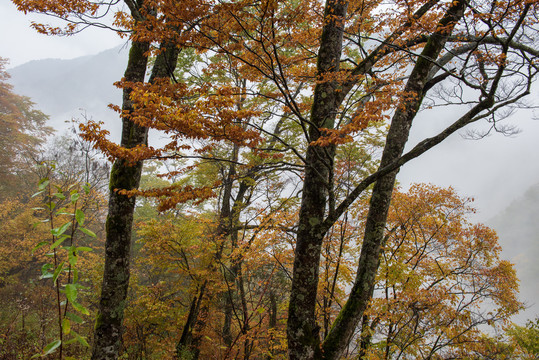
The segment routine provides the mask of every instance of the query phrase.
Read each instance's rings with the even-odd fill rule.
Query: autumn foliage
[[[482,328],[508,326],[507,320],[523,306],[516,300],[517,282],[511,264],[499,259],[498,241],[492,229],[468,223],[469,203],[452,190],[417,184],[407,192],[396,190],[398,169],[464,127],[484,119],[491,130],[505,131],[499,122],[515,108],[523,107],[537,73],[537,2],[533,0],[487,1],[346,1],[211,1],[125,0],[126,9],[117,9],[112,25],[99,22],[116,3],[48,0],[14,0],[21,11],[46,13],[66,20],[65,28],[34,24],[38,31],[49,34],[74,34],[86,25],[108,26],[132,41],[125,77],[117,83],[124,93],[122,105],[111,105],[123,123],[121,144],[111,142],[102,123],[90,121],[81,125],[82,136],[114,163],[111,172],[102,293],[96,323],[92,358],[117,358],[121,352],[132,358],[251,358],[330,359],[347,358],[465,358],[497,352],[496,342]],[[441,105],[451,110],[452,120],[438,132],[410,147],[406,144],[417,115],[430,114]],[[150,130],[165,136],[162,144],[147,143]],[[157,160],[150,173],[142,175],[143,161]]]

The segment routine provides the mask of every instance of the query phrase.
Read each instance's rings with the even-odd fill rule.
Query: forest
[[[496,132],[511,136],[516,130],[504,120],[517,111],[534,108],[533,87],[539,68],[539,3],[535,0],[324,0],[11,0],[21,12],[46,14],[64,24],[32,23],[36,31],[53,36],[73,36],[90,26],[109,29],[129,41],[129,58],[115,85],[123,91],[122,104],[110,104],[123,128],[119,144],[111,140],[106,122],[89,118],[74,122],[68,135],[58,136],[30,98],[15,93],[5,69],[7,59],[0,59],[0,217],[0,359],[302,359],[536,359],[539,355],[539,317],[517,326],[510,319],[526,306],[518,299],[519,283],[513,264],[500,256],[501,249],[495,230],[471,220],[474,201],[452,188],[420,183],[404,188],[396,180],[401,167],[465,128],[474,140]],[[420,116],[436,123],[442,114],[451,118],[437,133],[414,144],[408,142],[412,125]],[[149,141],[148,133],[159,134],[160,141]]]

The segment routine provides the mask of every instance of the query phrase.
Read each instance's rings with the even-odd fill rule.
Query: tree
[[[462,2],[446,3],[435,1],[406,4],[394,3],[395,12],[377,11],[378,3],[358,4],[345,1],[327,1],[321,33],[300,22],[300,37],[290,34],[290,19],[295,18],[297,9],[305,10],[307,20],[313,13],[301,7],[306,4],[272,3],[249,4],[247,8],[225,6],[227,18],[200,23],[201,32],[219,52],[227,53],[242,64],[246,79],[256,79],[258,75],[271,82],[276,90],[270,93],[259,88],[256,95],[270,98],[283,104],[302,128],[307,146],[305,158],[298,149],[293,149],[305,168],[288,323],[289,354],[291,358],[338,358],[345,349],[363,315],[373,291],[387,213],[398,168],[408,161],[420,155],[466,125],[487,118],[496,127],[504,108],[516,107],[527,94],[536,73],[534,62],[538,53],[527,40],[537,34],[528,24],[534,22],[535,4],[526,2],[466,4]],[[321,345],[315,314],[321,247],[324,237],[335,223],[370,184],[374,185],[361,256],[352,294]],[[351,141],[370,123],[388,118],[390,112],[392,117],[379,169],[356,183],[352,191],[337,204],[333,191],[333,179],[335,148],[341,143]],[[438,134],[421,142],[404,155],[404,150],[411,126],[428,92],[435,95],[428,106],[471,104],[471,108]],[[295,96],[309,78],[313,47],[319,44],[316,79],[311,82],[313,101],[296,101]],[[458,90],[461,86],[470,89],[470,99],[463,99]],[[291,57],[289,49],[293,46],[302,50]],[[215,32],[232,36],[212,36]],[[493,13],[498,19],[492,22]]]
[[[507,333],[510,337],[517,345],[521,353],[522,351],[521,357],[525,359],[528,358],[530,359],[535,358],[539,355],[539,320],[537,317],[534,321],[528,320],[525,326],[521,326],[515,325],[509,328]]]
[[[487,349],[489,344],[484,328],[491,325],[494,331],[501,328],[509,317],[520,310],[523,305],[517,301],[518,281],[513,265],[499,258],[500,249],[494,231],[480,224],[469,224],[465,218],[475,210],[468,205],[470,200],[458,197],[453,189],[442,189],[429,185],[413,185],[406,194],[395,190],[389,212],[380,268],[378,272],[373,299],[362,321],[362,334],[359,340],[364,359],[390,359],[394,358],[427,359],[434,357],[447,358],[465,358]]]
[[[14,94],[11,85],[7,83],[9,75],[5,70],[6,59],[0,58],[0,146],[4,149],[0,157],[0,201],[17,193],[18,185],[30,171],[39,152],[39,147],[44,141],[46,136],[52,134],[52,128],[45,126],[48,116],[33,108],[33,104],[29,98]]]
[[[86,184],[78,179],[87,178],[94,180],[99,178],[100,163],[92,160],[90,168],[96,172],[88,176],[77,171],[84,158],[74,156],[76,149],[72,148],[70,159],[75,160],[73,169],[65,166],[62,172],[54,170],[56,163],[43,161],[35,173],[42,176],[38,192],[31,196],[26,196],[2,202],[1,226],[4,231],[0,246],[3,255],[0,259],[0,296],[4,299],[13,298],[1,316],[2,327],[7,329],[3,343],[2,355],[8,357],[23,354],[29,358],[33,355],[56,352],[60,358],[67,353],[71,355],[83,353],[85,348],[65,348],[69,343],[77,340],[83,345],[87,345],[85,337],[89,335],[89,328],[75,310],[88,314],[86,307],[92,301],[86,292],[95,282],[89,281],[94,267],[99,268],[101,256],[86,252],[98,247],[93,237],[102,232],[104,199],[97,183]],[[27,181],[37,178],[36,174],[29,172]],[[38,158],[46,157],[41,153]]]
[[[124,194],[119,191],[137,189],[140,181],[142,166],[142,162],[140,158],[128,159],[121,158],[114,162],[111,172],[109,206],[106,228],[105,265],[100,305],[96,321],[92,359],[110,359],[117,358],[121,340],[123,316],[129,281],[129,270],[133,214],[136,197]],[[117,25],[128,25],[124,31],[131,32],[132,41],[128,62],[122,83],[123,91],[123,103],[121,109],[122,127],[121,148],[138,150],[146,145],[148,130],[146,126],[133,120],[134,105],[131,96],[134,89],[144,83],[151,40],[144,39],[144,34],[147,17],[151,20],[154,9],[143,1],[126,1],[132,19],[127,20],[122,12],[117,13]],[[59,7],[57,2],[16,1],[19,11],[35,11],[45,13],[65,19],[68,23],[64,30],[40,24],[34,25],[38,31],[49,34],[58,34],[63,32],[71,34],[78,31],[77,25],[83,24],[88,25],[105,26],[97,22],[102,16],[99,12],[104,10],[106,14],[115,3],[66,2],[65,7]],[[149,81],[150,84],[169,78],[176,64],[178,49],[174,47],[168,47],[164,41],[156,58]]]

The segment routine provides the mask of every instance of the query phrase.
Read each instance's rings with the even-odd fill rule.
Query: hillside
[[[30,97],[37,104],[36,107],[51,117],[50,125],[57,129],[66,128],[64,122],[74,118],[80,119],[84,116],[105,122],[114,135],[118,136],[121,125],[116,114],[107,108],[108,104],[113,103],[117,104],[121,103],[121,91],[113,86],[114,82],[120,80],[123,75],[127,59],[127,50],[122,48],[113,48],[97,54],[68,60],[48,59],[32,61],[9,70],[11,76],[10,83],[14,85],[14,92]]]
[[[503,249],[502,256],[515,264],[518,276],[521,281],[521,298],[530,308],[518,317],[520,321],[529,318],[533,318],[539,315],[539,300],[539,282],[537,278],[539,271],[539,229],[539,183],[528,189],[521,197],[515,200],[504,210],[487,222],[488,225],[494,228],[497,232]]]

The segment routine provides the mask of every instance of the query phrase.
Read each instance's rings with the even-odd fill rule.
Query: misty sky
[[[44,22],[55,20],[49,17],[33,14],[25,15],[17,10],[14,4],[8,0],[0,0],[0,35],[0,57],[9,58],[10,62],[8,68],[17,66],[32,60],[51,58],[69,59],[92,54],[117,46],[126,42],[110,30],[100,29],[87,29],[74,36],[66,37],[46,36],[38,33],[30,27],[31,21]]]

